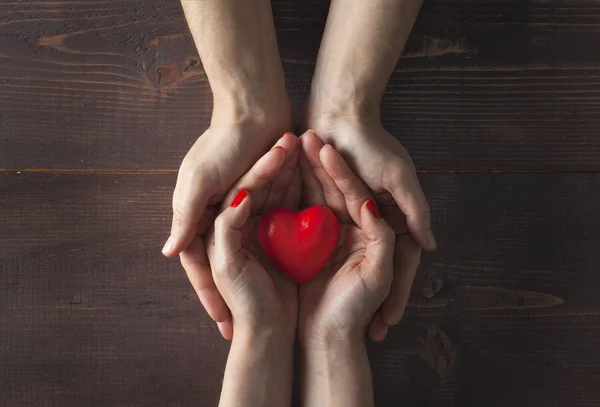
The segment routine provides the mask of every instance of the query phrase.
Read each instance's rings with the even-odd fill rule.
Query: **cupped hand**
[[[430,208],[419,183],[414,165],[406,149],[381,126],[379,119],[366,116],[344,116],[310,120],[317,132],[318,136],[323,142],[332,144],[348,163],[353,170],[373,193],[383,216],[395,232],[396,238],[394,260],[394,279],[389,296],[381,307],[381,320],[388,325],[395,325],[399,323],[404,313],[421,257],[421,249],[434,250],[437,246],[431,227]]]
[[[291,119],[291,108],[288,115],[266,116],[259,111],[244,113],[228,107],[214,108],[210,127],[195,143],[184,158],[179,170],[172,203],[173,207],[173,216],[170,236],[163,248],[163,254],[169,257],[180,255],[182,264],[201,302],[213,320],[220,322],[225,321],[230,317],[228,311],[212,280],[210,267],[207,259],[204,239],[217,214],[225,195],[231,187],[273,144],[289,126]]]
[[[221,232],[212,234],[206,240],[203,233],[196,234],[188,248],[181,253],[181,261],[193,286],[210,316],[216,321],[223,336],[227,339],[232,339],[235,321],[236,310],[242,309],[251,312],[252,307],[267,306],[267,300],[274,301],[276,294],[285,292],[290,301],[295,302],[295,285],[288,282],[271,269],[263,270],[261,264],[267,264],[258,241],[258,223],[263,212],[275,206],[283,206],[298,209],[301,192],[300,174],[297,165],[299,153],[299,145],[295,135],[287,133],[277,141],[274,148],[261,157],[246,174],[239,179],[223,199],[222,208],[225,214],[215,219],[215,231]],[[245,206],[241,205],[237,208],[230,207],[237,193],[246,189],[250,197],[243,200]],[[248,284],[245,296],[232,296],[231,292],[243,288],[238,284]],[[207,231],[211,230],[212,221],[205,217]],[[235,305],[241,302],[243,305],[241,309]],[[247,204],[251,210],[245,214]],[[227,279],[236,276],[235,282]],[[237,232],[241,234],[241,241],[237,236]],[[278,307],[266,307],[273,310]],[[262,315],[262,310],[255,315]],[[266,290],[258,293],[259,289]]]
[[[318,157],[314,157],[314,148],[318,141],[313,132],[309,131],[302,136],[301,172],[304,184],[305,200],[308,205],[327,205],[335,211],[340,222],[340,237],[337,247],[324,267],[314,279],[299,287],[299,338],[301,345],[307,347],[320,346],[325,342],[344,340],[350,337],[363,337],[367,332],[372,339],[381,340],[386,335],[387,327],[376,314],[379,308],[388,295],[393,277],[393,261],[395,234],[383,219],[367,188],[353,172],[338,152],[328,145],[318,148]],[[316,167],[309,160],[318,159],[320,164]]]

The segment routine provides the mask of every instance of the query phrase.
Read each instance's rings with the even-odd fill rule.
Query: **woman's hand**
[[[312,205],[322,204],[331,207],[338,216],[340,223],[340,238],[337,246],[331,257],[316,278],[300,287],[299,338],[301,346],[308,348],[316,348],[338,341],[345,341],[349,338],[361,342],[369,326],[369,335],[375,340],[384,338],[388,327],[374,316],[388,295],[393,277],[393,261],[395,234],[382,217],[367,188],[352,171],[337,151],[327,144],[320,149],[318,159],[321,165],[317,167],[308,162],[314,160],[313,149],[317,141],[313,132],[309,131],[302,136],[303,155],[301,159],[301,171],[304,182],[307,204]]]
[[[248,337],[248,333],[281,337],[293,340],[296,328],[297,312],[297,286],[271,266],[258,241],[258,230],[260,219],[263,213],[273,207],[282,206],[297,210],[299,206],[300,196],[300,174],[297,166],[299,151],[297,138],[291,134],[287,134],[282,137],[277,146],[263,156],[236,184],[225,199],[222,213],[216,218],[213,229],[207,236],[207,250],[215,286],[231,313],[233,326],[230,320],[220,321],[219,328],[224,337],[229,339],[241,336]]]

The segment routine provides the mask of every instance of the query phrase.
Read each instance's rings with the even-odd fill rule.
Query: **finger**
[[[188,247],[180,255],[181,262],[192,285],[205,309],[211,318],[217,322],[222,322],[231,319],[230,311],[220,293],[215,285],[212,275],[205,247],[205,241],[203,236],[197,236]]]
[[[280,140],[288,145],[283,148],[286,149],[287,156],[286,160],[275,179],[271,185],[266,203],[266,208],[278,206],[281,206],[286,192],[291,185],[291,181],[298,165],[299,151],[300,153],[298,138],[291,133],[286,133]],[[289,134],[289,141],[284,139]]]
[[[397,325],[403,317],[410,293],[420,261],[421,255],[421,247],[413,240],[411,236],[406,234],[398,237],[395,244],[394,265],[394,277],[388,297],[382,305],[382,313],[383,321],[389,325]]]
[[[381,298],[381,303],[387,297],[393,277],[393,261],[395,234],[389,226],[381,216],[378,208],[373,200],[368,200],[361,208],[362,229],[367,240],[365,251],[365,259],[369,266],[366,270],[369,272],[364,276],[365,282],[372,291],[378,291],[385,292],[385,296]]]
[[[222,207],[223,210],[229,206],[235,197],[238,191],[243,189],[254,192],[259,191],[265,186],[272,182],[277,176],[283,164],[285,163],[287,154],[285,148],[277,144],[276,146],[260,158],[247,173],[243,175],[233,187],[224,199]],[[255,204],[262,203],[262,198],[254,196],[253,200]]]
[[[313,170],[308,161],[304,148],[301,149],[299,161],[300,173],[302,179],[303,187],[304,202],[309,205],[326,205],[326,203],[322,185]],[[304,135],[300,137],[300,142],[302,145]]]
[[[308,130],[301,137],[302,148],[309,166],[312,171],[322,186],[323,194],[326,203],[340,220],[349,220],[347,214],[346,203],[343,195],[323,166],[320,156],[320,152],[323,147],[323,145],[316,135],[312,130]]]
[[[196,186],[192,189],[188,188],[182,191],[181,187],[182,181],[180,172],[178,178],[173,200],[173,216],[170,235],[161,252],[168,257],[174,257],[190,245],[196,234],[197,224],[204,212],[209,198],[214,193],[211,189],[206,187],[204,180],[200,179],[192,179],[190,185]]]
[[[247,190],[242,188],[238,193],[228,208],[227,208],[215,219],[214,228],[214,254],[210,257],[210,262],[213,267],[213,274],[223,276],[230,282],[234,280],[241,271],[245,258],[242,252],[242,234],[241,230],[247,221],[249,217],[252,204],[252,200]]]
[[[425,250],[434,250],[438,247],[431,228],[431,217],[430,208],[420,185],[415,171],[411,169],[401,170],[396,170],[396,176],[392,178],[397,182],[387,187],[399,207],[405,215],[408,228],[415,241]]]
[[[372,198],[370,191],[351,169],[339,153],[329,145],[325,145],[320,152],[320,159],[324,168],[343,196],[347,210],[352,219],[357,225],[361,226],[361,208],[366,201]]]
[[[226,321],[217,323],[217,326],[220,332],[224,339],[231,341],[233,337],[233,324],[232,320],[228,320]]]
[[[384,340],[387,334],[389,327],[382,319],[381,312],[379,309],[375,314],[368,328],[368,334],[369,338],[375,342],[379,342]]]

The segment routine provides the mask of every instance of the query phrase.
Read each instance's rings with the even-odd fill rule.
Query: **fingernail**
[[[229,334],[229,333],[232,329],[231,325],[231,321],[226,321],[222,322],[218,322],[216,323],[219,330],[224,339],[228,340],[232,339]]]
[[[162,253],[166,255],[170,253],[173,249],[175,244],[175,238],[172,236],[170,236],[166,242],[162,250]]]
[[[323,147],[323,149],[329,149],[335,153],[335,154],[339,154],[331,144],[324,144]]]
[[[245,189],[243,189],[238,192],[238,193],[231,204],[231,207],[237,207],[241,204],[248,194],[248,191]]]
[[[272,148],[272,150],[281,149],[283,149],[283,147],[281,146],[276,146]]]
[[[388,333],[389,329],[389,325],[385,325],[385,326],[382,330],[381,342],[382,341],[386,338],[386,337]]]
[[[380,219],[381,217],[381,215],[378,207],[374,201],[372,200],[368,200],[366,205],[368,210],[372,213],[375,218]]]
[[[433,250],[437,249],[437,243],[433,233],[430,229],[428,232],[427,241],[427,243],[431,250]]]

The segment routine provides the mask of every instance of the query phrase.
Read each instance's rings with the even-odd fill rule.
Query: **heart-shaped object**
[[[313,206],[301,212],[297,212],[287,208],[274,208],[265,213],[261,219],[259,229],[259,240],[265,252],[279,270],[289,277],[292,281],[298,284],[310,281],[321,270],[336,247],[339,234],[339,223],[333,212],[327,206]]]

